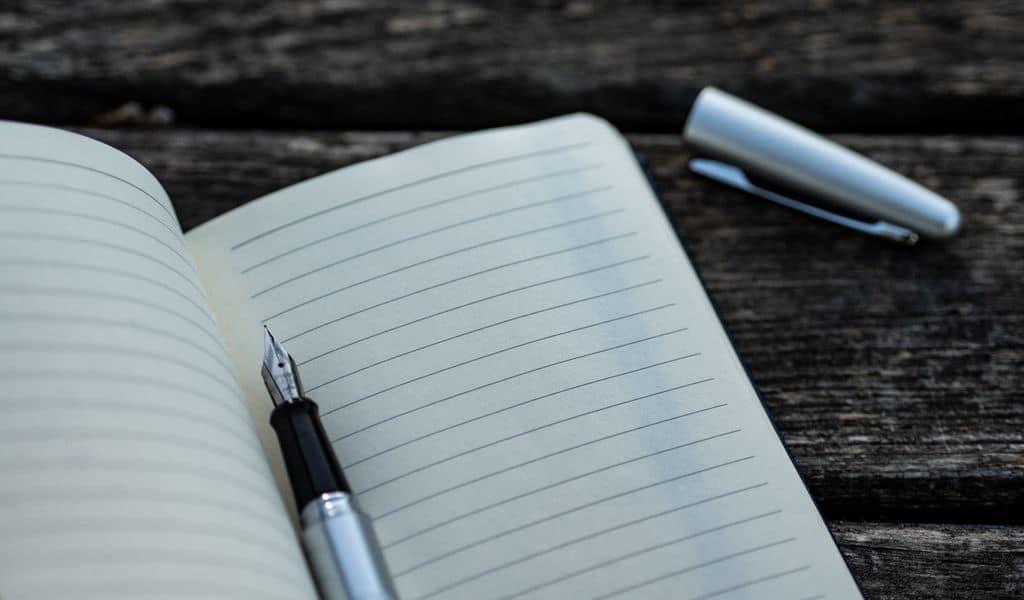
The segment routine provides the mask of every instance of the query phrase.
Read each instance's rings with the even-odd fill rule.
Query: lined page
[[[131,159],[98,142],[59,130],[0,122],[0,354],[5,365],[0,426],[0,595],[4,598],[313,598],[311,581],[250,420],[245,401],[166,194],[152,176]]]
[[[261,323],[266,323],[293,354],[362,506],[370,515],[403,598],[857,598],[859,593],[762,408],[681,248],[624,140],[599,118],[580,115],[441,141],[314,179],[253,202],[187,235],[238,365],[259,364]],[[265,394],[254,367],[243,382],[250,394]]]

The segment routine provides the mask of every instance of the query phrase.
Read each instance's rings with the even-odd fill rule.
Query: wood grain
[[[905,248],[828,225],[698,179],[686,172],[687,155],[672,135],[635,135],[630,140],[648,162],[666,208],[675,221],[735,342],[813,493],[828,518],[929,522],[1020,523],[1024,520],[1024,244],[1023,162],[1024,137],[841,136],[837,139],[909,175],[954,200],[964,213],[965,231],[952,241]],[[187,229],[247,200],[328,170],[435,138],[443,134],[236,132],[191,130],[129,131],[90,129],[84,132],[132,153],[164,182]]]
[[[839,546],[866,598],[875,599],[909,600],[943,598],[968,599],[1019,599],[1024,588],[1024,531],[1021,527],[962,525],[897,525],[878,523],[835,522],[830,524]]]
[[[283,0],[200,2],[192,0],[155,0],[146,2],[21,0],[0,5],[0,117],[64,124],[169,119],[168,110],[149,118],[146,111],[155,106],[169,106],[179,123],[217,127],[335,127],[369,129],[440,128],[466,129],[582,110],[597,112],[627,130],[676,131],[697,89],[712,83],[824,131],[1024,133],[1024,5],[1013,0],[974,2],[904,0],[879,4],[854,0],[764,0],[673,4],[651,0],[627,3],[584,0],[505,3],[442,0],[426,3],[413,0],[294,2]]]

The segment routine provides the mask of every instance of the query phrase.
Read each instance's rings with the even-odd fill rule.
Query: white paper
[[[768,419],[684,253],[623,138],[599,118],[577,115],[528,126],[462,136],[335,172],[277,192],[204,225],[187,236],[249,395],[266,397],[258,375],[262,323],[266,323],[294,356],[362,505],[372,517],[398,588],[404,598],[578,597],[767,598],[802,597],[857,598],[859,592]]]
[[[130,158],[98,142],[59,130],[0,122],[0,360],[4,362],[0,409],[0,592],[4,598],[313,598],[312,583],[245,407],[245,401],[167,196],[153,177]]]

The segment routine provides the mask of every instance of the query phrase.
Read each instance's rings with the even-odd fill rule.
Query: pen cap
[[[712,87],[704,87],[695,101],[683,131],[683,140],[698,151],[732,164],[757,177],[778,183],[808,196],[810,200],[821,199],[850,210],[904,226],[934,238],[947,238],[959,230],[960,213],[952,203],[918,184],[799,125]]]

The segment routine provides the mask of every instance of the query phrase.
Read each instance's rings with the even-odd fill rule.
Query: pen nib
[[[262,370],[262,375],[266,386],[275,406],[285,402],[290,402],[301,397],[302,391],[296,368],[292,359],[285,349],[274,337],[268,328],[264,325],[264,354]]]

